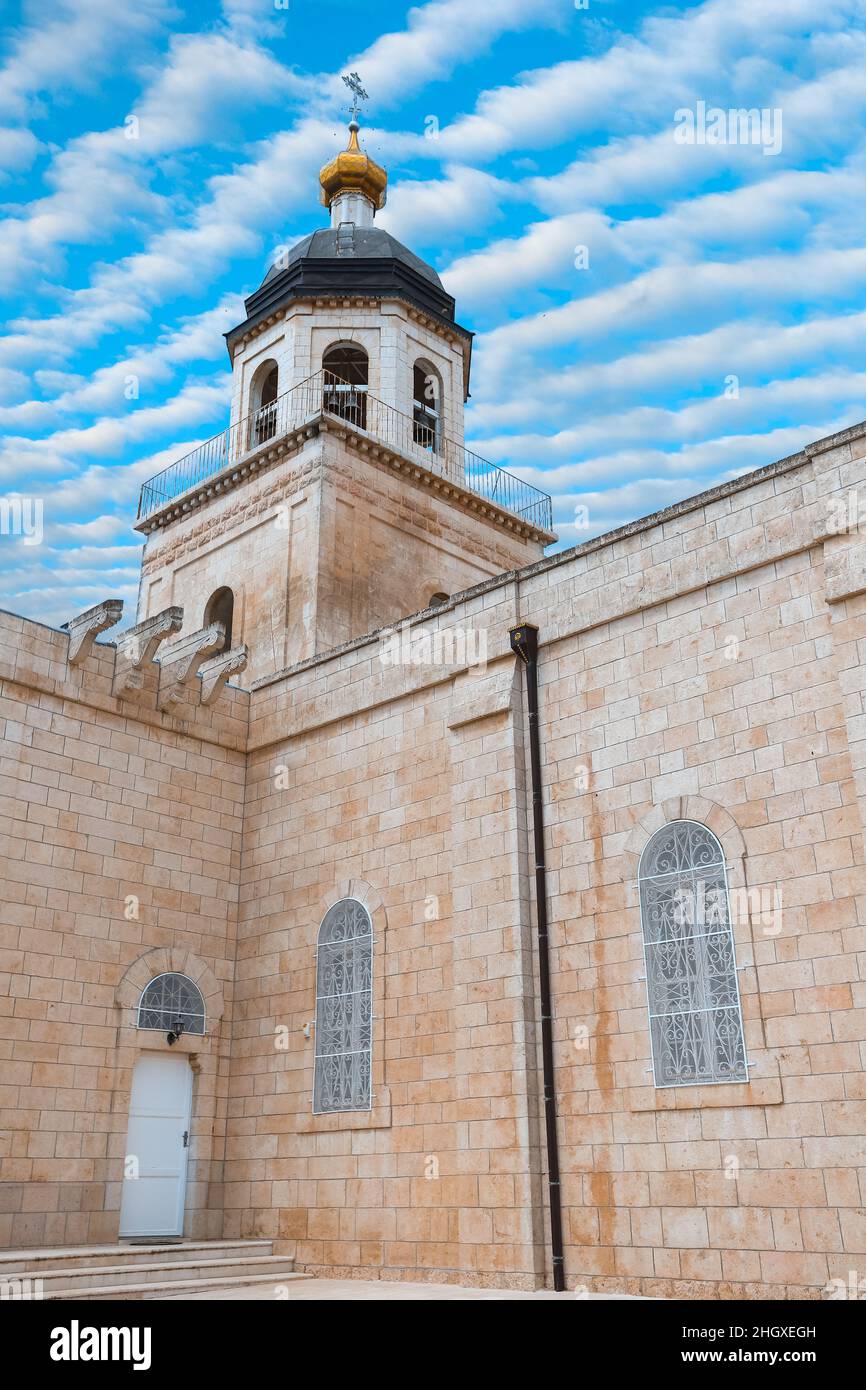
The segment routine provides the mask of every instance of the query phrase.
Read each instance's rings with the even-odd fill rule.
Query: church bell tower
[[[245,304],[246,318],[225,336],[233,373],[231,412],[228,429],[148,482],[142,490],[137,528],[146,533],[138,621],[175,604],[184,607],[184,629],[195,630],[219,616],[249,652],[245,685],[435,604],[491,576],[530,564],[552,540],[549,497],[464,448],[464,404],[469,392],[472,334],[455,320],[455,304],[435,270],[374,221],[386,202],[387,172],[361,148],[355,109],[346,145],[320,172],[321,201],[330,211],[330,226],[314,231],[277,259]]]

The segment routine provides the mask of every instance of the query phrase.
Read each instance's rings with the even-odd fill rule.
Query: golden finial
[[[324,205],[329,207],[340,194],[345,192],[361,194],[368,199],[376,210],[382,209],[386,200],[387,172],[361,149],[358,139],[359,124],[357,120],[359,101],[368,99],[356,72],[342,78],[353,94],[352,119],[349,124],[349,139],[347,147],[320,170],[321,200]]]

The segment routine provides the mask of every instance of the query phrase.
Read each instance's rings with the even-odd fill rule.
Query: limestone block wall
[[[352,445],[345,433],[329,422],[323,458],[317,597],[317,652],[324,652],[351,639],[426,609],[435,593],[460,593],[491,577],[525,566],[543,553],[539,543],[482,517],[478,512],[453,502],[434,487],[371,457],[370,452]]]
[[[862,715],[862,583],[828,575],[827,554],[861,548],[857,535],[827,535],[832,499],[863,487],[866,443],[862,428],[652,528],[643,528],[571,565],[543,592],[531,578],[523,590],[524,610],[554,639],[544,651],[542,697],[555,955],[554,989],[569,1278],[597,1288],[627,1288],[667,1296],[821,1297],[833,1280],[866,1273],[866,1052],[863,803],[858,785]],[[735,934],[751,1081],[746,1085],[653,1088],[636,877],[639,854],[656,826],[681,817],[707,823],[723,843],[735,905]],[[582,631],[564,632],[571,611],[580,615]]]
[[[244,773],[247,695],[229,688],[212,707],[180,705],[172,718],[156,710],[158,667],[149,665],[141,691],[123,701],[112,695],[116,648],[97,644],[79,666],[69,666],[67,634],[0,613],[0,717],[3,822],[0,849],[0,1247],[113,1242],[117,1237],[132,1068],[142,1051],[167,1048],[165,1035],[136,1029],[138,999],[149,978],[170,969],[187,973],[200,985],[209,1017],[205,1038],[183,1037],[175,1048],[189,1055],[194,1081],[186,1232],[201,1239],[222,1233],[221,1191]]]
[[[858,498],[866,497],[866,428],[861,426],[599,541],[479,583],[443,608],[416,618],[401,656],[376,636],[357,637],[207,706],[159,709],[154,667],[130,700],[114,695],[115,650],[106,644],[70,667],[67,635],[3,615],[0,635],[4,791],[10,808],[0,902],[1,1243],[23,1245],[114,1237],[131,1071],[137,1049],[163,1042],[134,1029],[134,1002],[146,971],[180,963],[201,981],[216,1026],[199,1045],[190,1233],[275,1236],[309,1269],[530,1287],[549,1279],[544,1145],[540,1142],[537,969],[528,856],[524,702],[507,635],[514,622],[538,623],[557,1082],[568,1285],[673,1296],[819,1298],[866,1275],[866,876],[864,872],[866,561]],[[708,825],[721,841],[735,898],[734,929],[750,1071],[748,1083],[654,1089],[636,878],[639,853],[657,826],[682,817]],[[327,907],[348,894],[367,904],[375,927],[373,1109],[348,1115],[312,1115],[316,932]],[[155,539],[181,551],[198,525],[220,527],[219,510],[202,509]],[[413,505],[405,531],[435,518]]]
[[[186,631],[201,627],[209,597],[227,585],[235,595],[233,641],[248,645],[249,659],[243,682],[248,684],[427,607],[433,594],[462,591],[482,580],[527,564],[542,554],[542,544],[501,519],[495,522],[443,492],[435,476],[375,461],[365,441],[350,442],[347,429],[324,419],[295,450],[234,485],[226,486],[200,506],[148,534],[142,564],[139,615],[141,619],[174,604],[184,607]]]
[[[247,643],[250,657],[243,683],[254,681],[315,652],[318,521],[321,486],[321,442],[311,437],[296,451],[246,480],[241,486],[221,491],[200,508],[148,535],[143,556],[138,618],[144,618],[174,603],[184,607],[186,631],[202,626],[207,602],[219,587],[228,586],[234,594],[233,641]]]
[[[431,686],[430,673],[384,666],[365,643],[254,692],[236,981],[236,1016],[225,1190],[227,1234],[278,1236],[292,1242],[299,1265],[314,1270],[536,1286],[542,1266],[534,1063],[530,944],[523,851],[522,758],[516,756],[513,667],[499,681],[482,672],[440,671]],[[371,910],[375,935],[373,1093],[371,1111],[325,1116],[311,1113],[315,1038],[303,1032],[315,1015],[316,934],[327,907],[344,896],[358,896]],[[470,621],[484,621],[480,601]]]
[[[832,509],[865,484],[866,432],[862,427],[616,535],[477,588],[423,626],[471,622],[486,631],[488,676],[508,671],[507,627],[530,619],[541,627],[542,722],[561,1156],[568,1286],[638,1291],[661,1296],[815,1298],[866,1273],[866,1085],[862,639],[866,599],[866,552],[856,527],[839,534]],[[458,692],[478,675],[437,664],[383,668],[376,642],[359,641],[332,658],[283,675],[253,692],[248,816],[239,959],[274,982],[244,987],[233,1101],[231,1230],[278,1232],[284,1198],[298,1202],[283,1232],[311,1267],[403,1273],[412,1268],[491,1283],[546,1277],[544,1152],[539,1147],[534,1031],[537,987],[527,915],[520,685],[500,705]],[[636,872],[640,851],[657,826],[683,817],[707,824],[721,840],[728,867],[750,1074],[746,1084],[653,1088]],[[313,1045],[301,1028],[313,1015],[315,930],[327,903],[355,882],[375,896],[385,914],[382,1086],[392,1123],[359,1131],[333,1116],[323,1136],[309,1116]],[[492,1181],[469,1187],[410,1186],[436,1145],[417,1124],[430,1115],[457,1117],[456,1177],[478,1162]],[[465,769],[454,745],[467,704],[476,714]],[[451,914],[432,938],[421,920],[428,894]],[[288,1026],[288,1058],[270,1050],[278,1016]],[[429,806],[417,787],[429,760],[436,771]],[[408,1207],[441,1213],[428,1228],[416,1211],[401,1224],[408,1175]],[[519,1171],[530,1176],[518,1197],[507,1180]],[[479,1108],[463,1108],[461,1078]],[[270,1104],[295,1119],[268,1119]],[[534,1225],[521,1224],[531,1194]],[[273,780],[285,768],[293,793]]]

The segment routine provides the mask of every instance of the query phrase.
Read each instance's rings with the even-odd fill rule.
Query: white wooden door
[[[120,1236],[172,1236],[182,1235],[192,1092],[192,1072],[185,1056],[146,1052],[139,1059],[134,1068],[127,1139],[120,1223]]]

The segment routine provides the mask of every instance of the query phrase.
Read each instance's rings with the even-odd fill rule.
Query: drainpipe
[[[556,1105],[549,953],[549,942],[538,704],[537,654],[538,650],[538,630],[537,625],[524,623],[509,630],[511,648],[525,664],[532,794],[538,948],[539,962],[543,1084],[549,1187],[549,1201],[553,1286],[556,1291],[565,1291],[565,1283]]]

